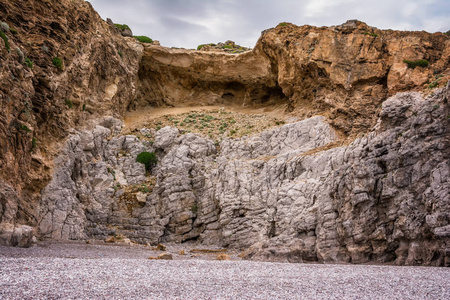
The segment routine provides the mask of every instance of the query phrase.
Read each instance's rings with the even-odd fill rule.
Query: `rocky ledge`
[[[442,266],[450,264],[450,245],[449,204],[450,140],[448,125],[450,85],[423,100],[419,93],[400,93],[384,102],[378,123],[370,133],[345,146],[333,147],[338,137],[323,117],[319,116],[274,128],[257,135],[225,139],[219,144],[201,135],[180,132],[177,128],[165,127],[157,131],[144,128],[140,131],[152,141],[118,134],[122,122],[113,118],[104,118],[92,129],[72,133],[57,161],[53,178],[42,194],[39,228],[40,236],[55,239],[103,239],[114,234],[124,236],[137,243],[190,242],[248,250],[243,254],[246,259],[298,262],[306,261],[363,263],[368,262]],[[143,165],[136,161],[136,156],[143,151],[156,152],[158,164],[149,174]]]

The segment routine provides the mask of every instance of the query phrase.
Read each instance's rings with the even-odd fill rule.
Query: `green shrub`
[[[206,44],[202,44],[198,46],[197,49],[197,50],[201,50],[205,45]]]
[[[26,131],[27,132],[31,132],[31,131],[28,127],[28,126],[24,124],[20,124],[20,129]]]
[[[136,161],[145,165],[146,171],[151,171],[151,170],[157,163],[157,158],[155,153],[153,152],[142,152],[136,157]]]
[[[378,37],[378,34],[366,32],[364,32],[364,35],[369,35],[374,37]]]
[[[278,26],[287,26],[287,23],[285,22],[281,22],[283,23],[279,23]]]
[[[14,28],[10,28],[10,32],[15,35],[18,33],[16,29]]]
[[[232,49],[232,46],[228,45],[225,45],[221,48],[226,49]]]
[[[150,38],[146,36],[134,36],[137,40],[143,43],[153,43],[153,40]]]
[[[130,27],[128,25],[124,24],[114,24],[116,28],[123,30],[129,30],[131,31]]]
[[[65,105],[69,106],[68,107],[68,108],[72,108],[73,106],[73,102],[69,99],[65,99]]]
[[[32,140],[32,144],[31,151],[33,151],[37,146],[37,142],[36,138],[33,137]]]
[[[8,52],[10,51],[10,47],[9,43],[8,38],[3,31],[0,30],[0,37],[4,40],[5,46]]]
[[[53,65],[59,69],[62,70],[63,68],[63,64],[62,60],[58,57],[54,57],[52,63],[53,61]]]
[[[413,69],[419,66],[420,67],[428,67],[429,63],[427,60],[419,59],[421,60],[416,60],[412,61],[408,60],[404,60],[402,61],[408,65],[408,68],[412,68]]]
[[[31,59],[27,57],[26,59],[25,57],[25,65],[29,67],[30,69],[33,68],[33,63]]]
[[[120,51],[118,51],[119,56],[122,57],[123,57],[123,53]]]

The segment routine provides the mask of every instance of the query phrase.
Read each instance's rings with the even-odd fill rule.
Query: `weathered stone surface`
[[[172,145],[177,137],[179,133],[178,129],[176,128],[171,127],[167,126],[159,130],[158,131],[156,135],[154,145],[156,148],[160,148],[164,150]]]
[[[40,191],[49,183],[52,174],[53,160],[59,153],[72,128],[80,128],[105,115],[113,115],[117,117],[124,112],[135,95],[138,66],[144,48],[133,38],[124,38],[101,19],[88,2],[80,0],[64,0],[53,2],[38,0],[23,1],[5,0],[0,3],[0,19],[16,31],[6,33],[12,51],[7,50],[2,39],[0,46],[0,181],[10,186],[18,196],[16,203],[18,213],[13,216],[17,222],[36,227],[41,199]],[[52,61],[58,57],[62,63],[58,68]],[[27,58],[32,64],[26,65],[23,58]],[[60,214],[54,218],[62,218],[65,214]]]
[[[115,225],[114,231],[125,235],[136,242],[147,243],[197,241],[204,244],[247,249],[244,258],[296,262],[306,261],[363,263],[369,261],[405,264],[445,265],[448,261],[449,233],[449,148],[448,119],[450,86],[425,100],[417,93],[403,93],[391,98],[384,103],[377,126],[368,135],[357,139],[349,145],[322,151],[314,150],[336,140],[338,136],[322,117],[316,117],[270,130],[256,136],[224,140],[217,149],[212,141],[191,133],[182,135],[173,139],[175,131],[170,128],[158,132],[159,139],[172,142],[157,144],[164,148],[155,171],[156,183],[152,191],[147,192],[146,202],[130,211],[117,204],[117,196],[108,192],[115,179],[108,177],[106,164],[117,159],[114,155],[103,158],[103,165],[98,161],[89,181],[98,184],[98,192],[92,192],[96,205],[79,203],[66,206],[72,208],[85,204],[90,217],[88,221],[79,215],[81,222],[71,222],[72,231],[96,235],[107,234],[106,225]],[[107,148],[117,140],[123,140],[122,148],[136,154],[144,148],[140,141],[130,136],[119,136],[106,143],[93,143]],[[130,162],[130,158],[113,166],[116,174]],[[60,229],[66,227],[58,213],[52,213]],[[103,153],[96,145],[88,153]],[[95,134],[82,133],[95,141]],[[84,230],[74,224],[80,224],[92,229]],[[107,132],[97,127],[92,132]]]
[[[5,1],[1,3],[0,18],[16,28],[17,34],[7,33],[13,52],[0,47],[0,169],[0,244],[26,246],[32,244],[34,228],[42,238],[64,239],[104,238],[115,233],[136,242],[147,243],[196,241],[205,244],[248,249],[246,258],[270,260],[353,262],[393,262],[400,264],[448,265],[450,261],[449,230],[449,87],[425,100],[415,93],[400,94],[385,100],[399,91],[420,90],[425,83],[442,85],[449,67],[450,38],[442,33],[404,32],[377,29],[355,20],[336,26],[319,28],[286,24],[264,31],[254,50],[239,55],[166,48],[155,45],[143,46],[134,39],[123,37],[96,14],[89,3],[81,0],[43,1]],[[166,127],[157,132],[154,145],[131,135],[120,135],[121,123],[116,119],[127,109],[151,105],[227,104],[249,106],[281,104],[304,121],[285,125],[256,136],[224,140],[219,144],[196,134],[182,134],[175,128]],[[141,151],[156,151],[159,163],[149,176],[135,158]],[[356,138],[350,145],[319,151],[338,138],[335,129]],[[403,59],[427,59],[430,67],[408,68]],[[33,68],[23,65],[24,56],[33,60]],[[64,62],[59,68],[51,62],[56,56]],[[142,129],[143,136],[153,135],[154,129]]]
[[[162,260],[173,260],[173,255],[169,253],[164,253],[159,255],[158,254],[157,259]]]
[[[17,220],[19,197],[12,187],[0,181],[0,245],[24,247],[31,247],[36,241],[34,228],[30,226],[18,224]]]
[[[332,126],[353,137],[368,131],[376,122],[376,116],[383,101],[398,92],[420,90],[432,82],[441,86],[450,78],[448,74],[450,51],[450,38],[443,33],[412,32],[377,29],[357,20],[351,20],[341,25],[328,27],[300,26],[286,23],[264,31],[253,50],[237,55],[205,51],[166,48],[146,44],[140,68],[141,78],[134,107],[153,105],[185,106],[192,105],[231,104],[250,107],[268,103],[273,105],[286,104],[290,113],[305,119],[320,113],[329,116]],[[404,60],[424,59],[430,62],[428,67],[408,68]]]
[[[39,231],[42,236],[55,239],[83,239],[89,236],[105,237],[116,231],[101,227],[108,224],[113,225],[124,225],[138,223],[138,219],[134,221],[126,208],[127,205],[140,206],[142,201],[138,199],[135,193],[130,194],[130,199],[125,200],[121,199],[125,187],[137,185],[146,180],[144,165],[136,162],[136,157],[140,152],[151,150],[150,145],[145,145],[133,136],[127,136],[111,137],[121,129],[121,121],[107,117],[98,122],[106,127],[97,124],[94,128],[72,134],[62,152],[55,161],[55,172],[52,179],[42,192],[42,197],[39,224]]]

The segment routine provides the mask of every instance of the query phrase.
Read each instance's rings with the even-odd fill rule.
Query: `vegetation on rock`
[[[370,35],[368,36],[378,37],[378,34],[368,32],[364,32],[364,35]]]
[[[27,57],[26,59],[25,57],[25,65],[31,69],[33,67],[33,63],[31,59]]]
[[[153,43],[153,40],[150,38],[146,36],[134,36],[134,38],[135,38],[139,41],[143,43]]]
[[[115,27],[121,30],[131,30],[129,26],[125,24],[114,24]]]
[[[402,61],[408,65],[408,68],[412,68],[413,69],[419,66],[420,67],[428,67],[429,63],[428,61],[423,59],[418,59],[420,60],[404,60]]]
[[[136,161],[145,165],[146,171],[151,171],[151,170],[157,163],[157,158],[155,153],[153,152],[142,152],[137,156]]]
[[[3,31],[0,30],[0,37],[4,40],[5,46],[8,52],[9,52],[10,48],[8,38]]]
[[[68,108],[72,108],[73,106],[73,102],[69,99],[65,99],[65,105],[69,106],[68,107]]]
[[[59,69],[62,70],[63,68],[63,63],[61,59],[62,58],[56,57],[54,57],[52,63],[53,61],[53,65]]]

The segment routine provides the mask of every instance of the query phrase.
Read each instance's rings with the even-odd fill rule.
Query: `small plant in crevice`
[[[68,108],[72,108],[73,106],[73,102],[69,99],[65,99],[65,105],[69,106],[68,107]]]
[[[107,169],[109,174],[110,173],[112,175],[114,180],[116,180],[116,175],[115,170],[109,167]]]
[[[123,57],[123,53],[120,51],[118,51],[119,56],[122,57]]]
[[[33,68],[33,62],[30,58],[26,57],[25,60],[25,62],[24,62],[27,67],[31,69]]]
[[[36,138],[33,137],[32,140],[32,144],[31,151],[34,151],[35,150],[37,146],[37,142]]]
[[[191,207],[191,209],[192,213],[197,214],[199,206],[198,208],[198,204],[193,204]]]
[[[20,124],[19,127],[19,129],[27,132],[31,132],[31,131],[28,127],[28,126],[24,124]]]
[[[52,61],[53,65],[59,69],[62,70],[63,68],[63,63],[61,59],[62,58],[56,57],[54,57]]]
[[[201,50],[205,45],[206,44],[200,44],[197,48],[197,50]]]
[[[10,51],[10,47],[9,43],[8,38],[3,31],[0,30],[0,37],[4,40],[5,46],[8,52]]]
[[[378,37],[378,34],[368,32],[364,32],[364,35],[370,35],[368,36]]]
[[[155,153],[153,152],[142,152],[136,157],[136,161],[145,165],[145,168],[147,172],[149,172],[156,166],[157,162],[157,158]]]
[[[420,60],[413,60],[415,61],[409,60],[404,60],[402,61],[408,65],[408,68],[412,68],[413,69],[417,67],[427,67],[429,66],[429,62],[428,61],[423,59],[418,59]]]
[[[82,111],[86,111],[86,104],[83,104],[82,107]]]
[[[287,23],[286,22],[282,22],[277,25],[279,26],[283,26],[281,27],[287,26]]]

